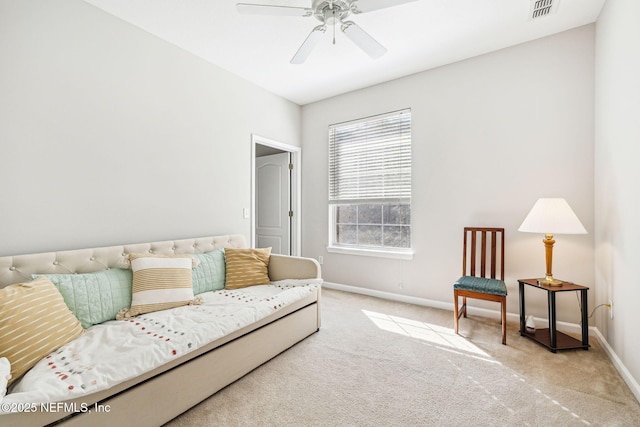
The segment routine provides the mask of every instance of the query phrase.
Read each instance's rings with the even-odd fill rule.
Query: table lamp
[[[545,246],[546,274],[544,279],[539,279],[537,283],[550,286],[562,286],[562,282],[553,278],[552,273],[552,253],[555,240],[553,240],[553,234],[587,234],[586,230],[567,202],[562,198],[539,198],[517,231],[523,232],[542,233],[545,235],[543,242]]]

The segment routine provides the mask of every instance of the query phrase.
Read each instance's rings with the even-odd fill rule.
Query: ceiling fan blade
[[[300,16],[304,17],[311,16],[314,10],[307,8],[272,5],[253,4],[245,3],[237,3],[236,7],[239,13],[244,14],[272,15],[285,16]]]
[[[345,21],[340,29],[359,47],[373,59],[377,59],[386,53],[387,49],[378,42],[370,35],[352,21]]]
[[[400,5],[411,2],[415,1],[417,0],[355,0],[352,4],[352,13],[356,14],[368,12],[381,9]]]
[[[292,64],[300,64],[304,63],[326,30],[326,25],[319,25],[312,30],[298,50],[292,58],[290,62]]]

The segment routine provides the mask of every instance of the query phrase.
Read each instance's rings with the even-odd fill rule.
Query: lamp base
[[[564,282],[553,278],[552,276],[547,276],[544,278],[537,279],[538,285],[554,286],[558,286],[558,287],[562,286]]]

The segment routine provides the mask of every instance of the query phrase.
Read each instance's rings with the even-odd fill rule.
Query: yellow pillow
[[[11,366],[11,378],[8,383],[9,385],[16,380],[48,354],[81,335],[84,331],[80,323],[65,304],[62,296],[55,286],[45,277],[40,277],[30,282],[10,285],[0,290],[0,355],[8,359]]]
[[[225,248],[225,262],[226,270],[225,289],[236,289],[256,285],[260,285],[269,284],[268,267],[270,257],[271,247],[260,249],[239,249]]]

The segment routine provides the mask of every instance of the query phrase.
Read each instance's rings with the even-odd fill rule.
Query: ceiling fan
[[[274,5],[267,5],[244,3],[237,3],[237,9],[240,13],[249,14],[310,17],[314,17],[322,23],[315,27],[307,37],[290,61],[293,64],[302,64],[308,57],[326,30],[328,25],[333,26],[333,41],[335,45],[335,32],[336,26],[340,25],[340,30],[359,47],[373,59],[381,57],[388,50],[352,21],[344,20],[351,14],[359,14],[411,2],[416,0],[313,0],[311,8]]]

